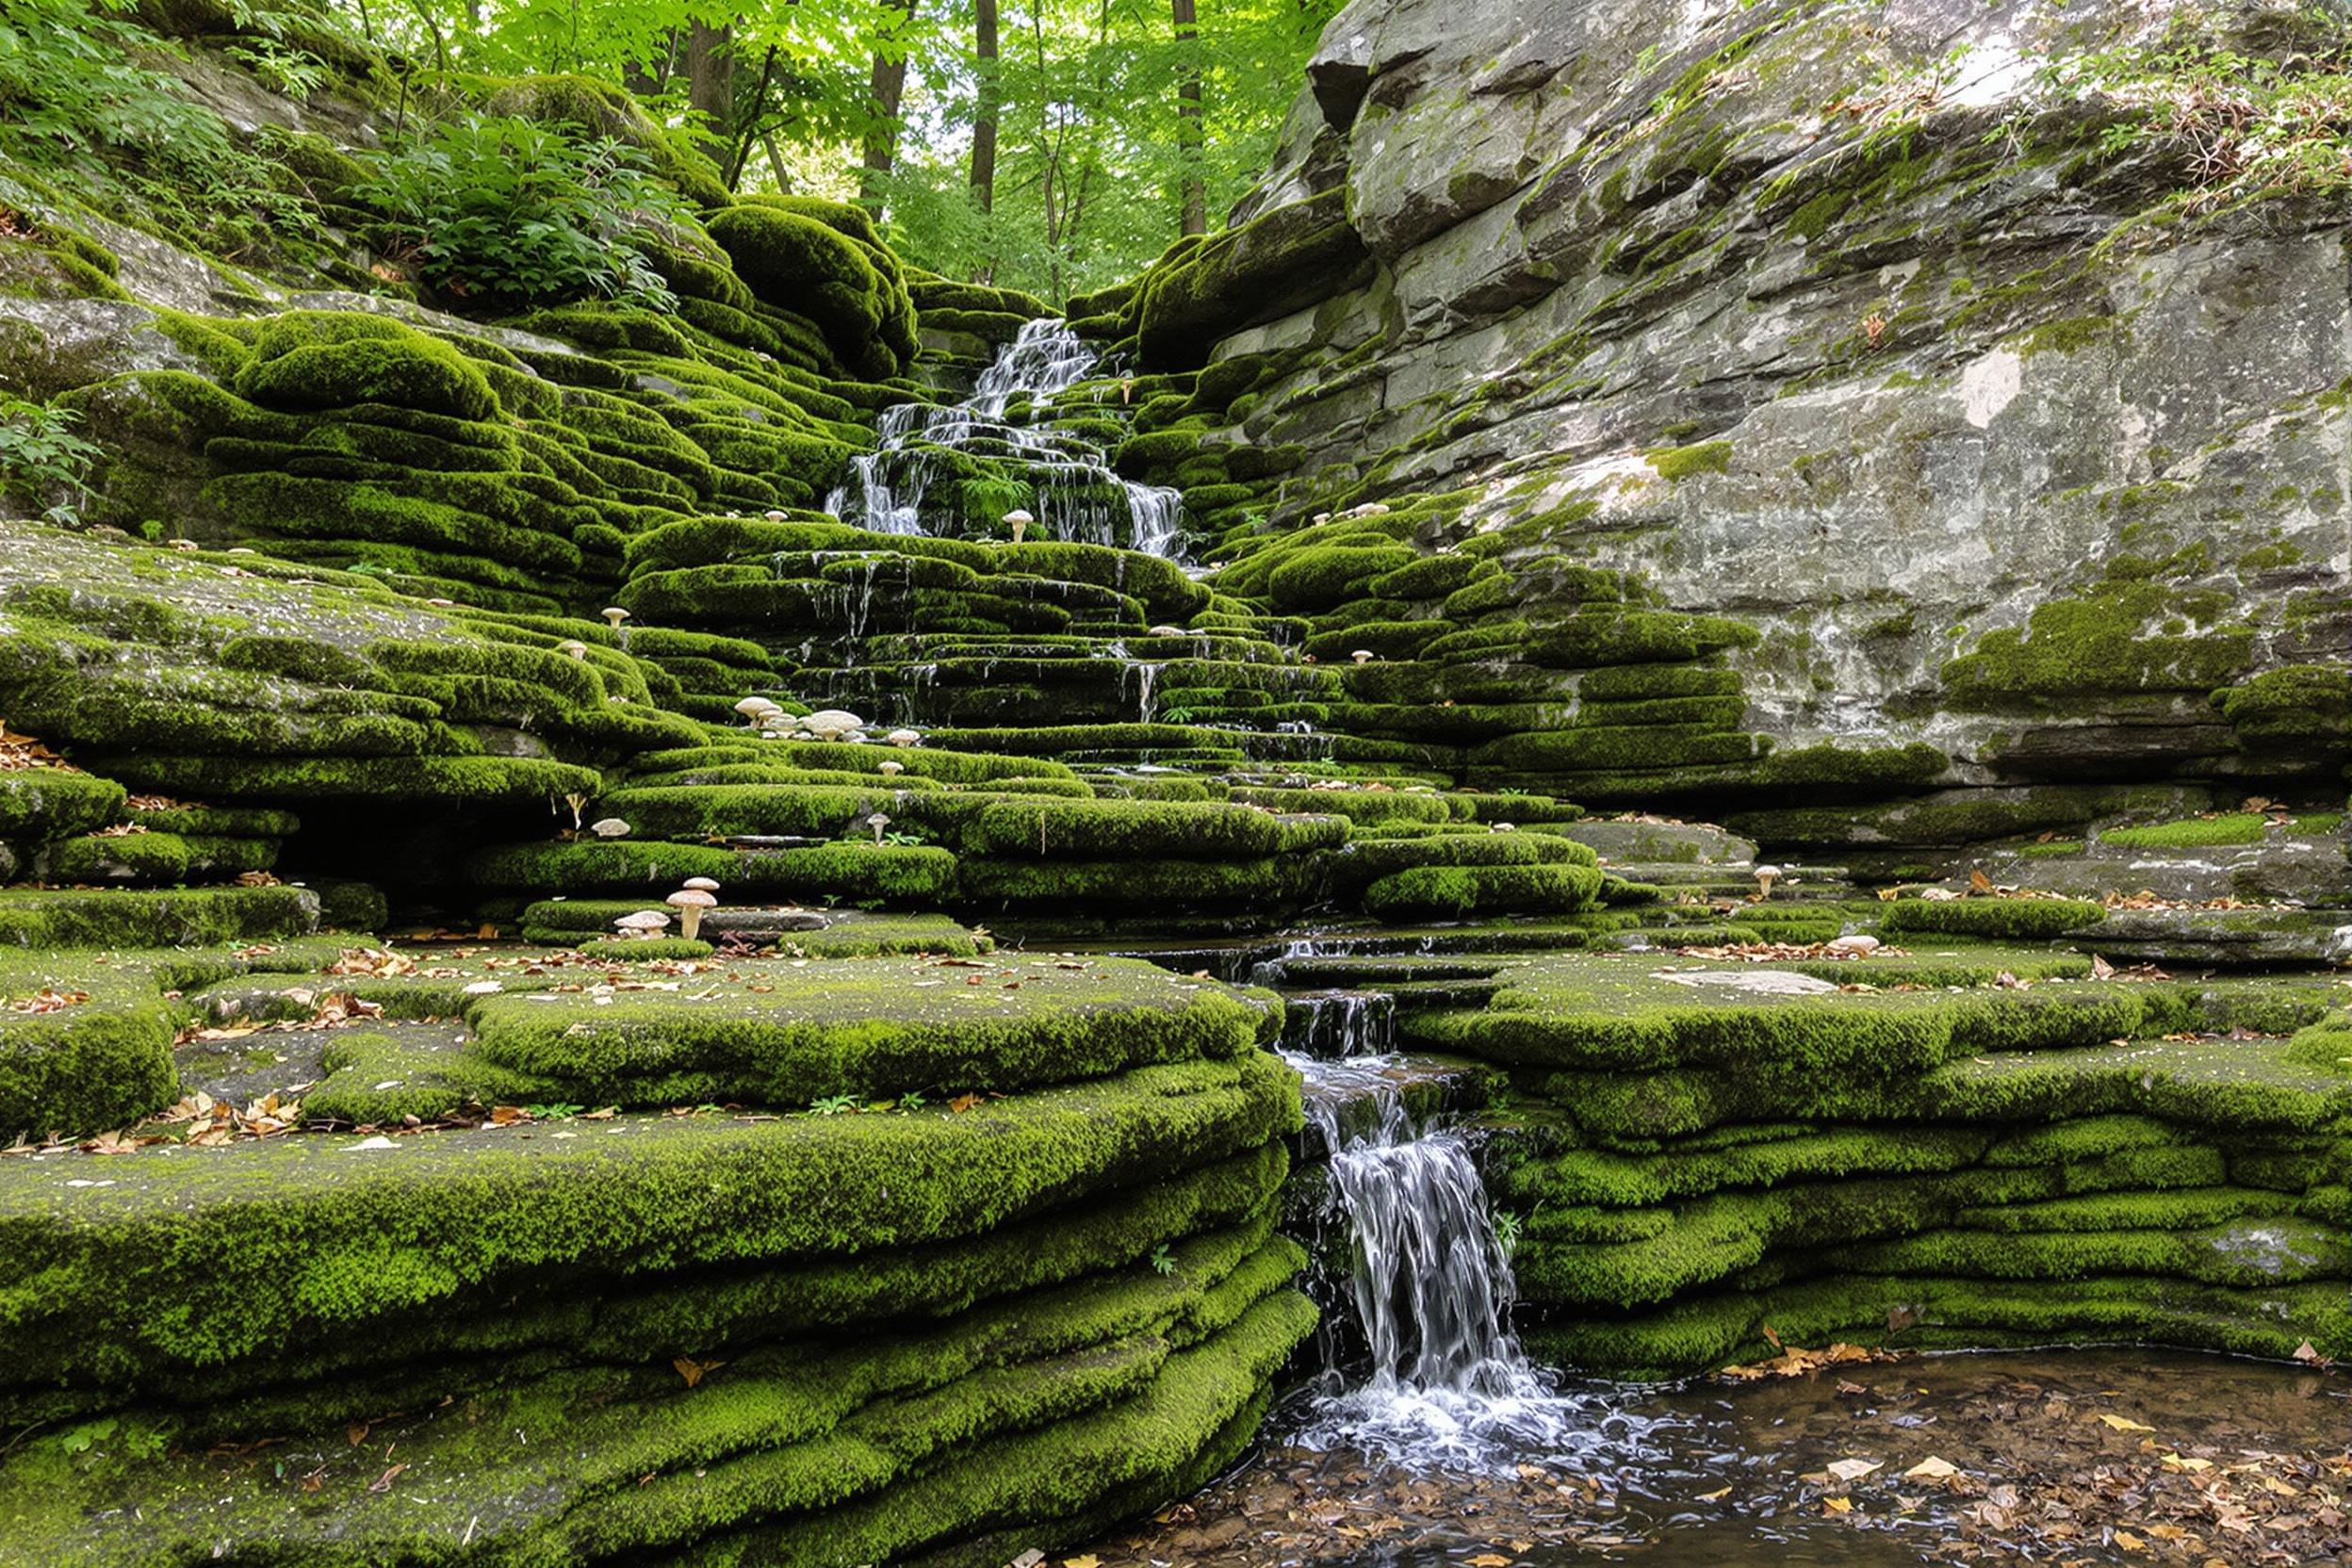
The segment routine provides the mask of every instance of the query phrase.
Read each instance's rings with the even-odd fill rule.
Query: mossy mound
[[[220,1142],[196,1100],[114,1161],[62,1147],[0,1165],[0,1309],[30,1353],[0,1385],[0,1411],[56,1430],[1,1459],[0,1556],[44,1561],[66,1545],[91,1561],[204,1556],[226,1531],[319,1562],[376,1563],[449,1546],[596,1561],[855,1542],[946,1549],[1002,1527],[1051,1532],[1126,1511],[1233,1459],[1315,1312],[1290,1286],[1303,1255],[1270,1231],[1299,1104],[1296,1076],[1261,1046],[1280,1014],[1228,988],[1122,960],[651,957],[636,964],[473,946],[422,965],[327,941],[111,956],[92,988],[32,1021],[56,1034],[77,1016],[141,1030],[144,1070],[83,1048],[76,1075],[159,1105],[176,1092],[172,1040],[192,1012],[221,1037],[188,1058],[200,1079],[250,1086],[255,1059],[321,1080],[286,1118],[446,1116],[474,1097],[473,1130],[295,1132]],[[384,1466],[348,1437],[351,1422],[398,1448],[426,1512],[377,1487]],[[418,1380],[466,1390],[459,1398],[388,1416]],[[9,1024],[0,1083],[13,1098],[30,1036]],[[220,1446],[270,1457],[224,1475],[197,1455]],[[50,972],[18,958],[0,979],[11,1000]],[[905,1499],[947,1478],[955,1502],[908,1513]],[[144,1521],[117,1534],[103,1524],[128,1496]],[[90,1115],[53,1085],[32,1090],[46,1104]],[[218,1261],[197,1281],[180,1261],[196,1251]],[[313,1017],[331,988],[337,1023]],[[550,1486],[546,1453],[570,1455]]]
[[[1474,1006],[1442,1002],[1399,1013],[1405,1041],[1508,1066],[1513,1088],[1487,1161],[1496,1202],[1524,1217],[1515,1265],[1523,1298],[1538,1308],[1533,1345],[1615,1374],[1682,1372],[1756,1352],[1764,1327],[1812,1340],[1815,1302],[1830,1333],[1854,1338],[1866,1299],[1879,1315],[1861,1342],[1950,1346],[2013,1343],[2010,1337],[2132,1339],[2285,1355],[2303,1340],[2333,1346],[2352,1325],[2339,1300],[2352,1268],[2339,1217],[2352,1079],[2332,1063],[2324,989],[2250,981],[2194,985],[2089,979],[2088,960],[2042,949],[1960,947],[1957,951],[1726,967],[1718,959],[1561,954],[1511,964]]]

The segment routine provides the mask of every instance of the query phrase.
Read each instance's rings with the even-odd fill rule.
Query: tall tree
[[[723,138],[731,134],[735,119],[733,28],[730,21],[715,25],[698,16],[689,22],[686,42],[686,63],[690,107],[702,115],[710,133]]]
[[[984,211],[992,211],[994,204],[999,107],[1002,94],[999,74],[999,23],[997,0],[974,0],[974,57],[977,86],[970,165],[970,186],[977,205]]]
[[[901,132],[901,113],[907,73],[907,49],[902,31],[912,21],[915,0],[892,0],[899,14],[896,26],[887,28],[873,57],[870,108],[873,118],[863,140],[863,162],[860,188],[864,204],[877,209],[883,204],[882,185],[894,169]]]
[[[1204,235],[1207,225],[1207,192],[1200,161],[1204,148],[1204,90],[1200,57],[1195,0],[1171,0],[1173,21],[1181,57],[1179,65],[1179,149],[1183,163],[1181,235]]]

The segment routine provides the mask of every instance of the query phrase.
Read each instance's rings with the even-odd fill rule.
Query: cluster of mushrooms
[[[720,885],[709,877],[691,877],[663,902],[677,911],[680,936],[689,940],[697,939],[703,913],[717,906],[716,893]],[[612,923],[624,939],[657,939],[671,923],[671,916],[658,909],[640,910],[618,918]]]
[[[863,717],[844,710],[826,710],[796,717],[770,699],[753,694],[735,704],[734,709],[761,738],[859,743],[874,741]],[[914,729],[900,727],[878,738],[893,746],[909,747],[921,744],[922,735]],[[883,764],[886,772],[903,771],[897,764]]]

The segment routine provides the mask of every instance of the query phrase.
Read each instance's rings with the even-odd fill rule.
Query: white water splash
[[[854,481],[831,492],[825,509],[841,519],[880,533],[928,535],[950,509],[928,501],[934,485],[956,477],[934,453],[940,449],[1013,459],[1023,466],[1032,490],[1030,537],[1121,547],[1173,560],[1182,548],[1182,500],[1180,491],[1126,481],[1111,471],[1105,449],[1075,434],[1034,422],[1056,397],[1099,369],[1099,356],[1061,320],[1050,318],[1029,321],[983,373],[970,397],[954,405],[899,404],[885,411],[877,423],[877,449],[853,459]],[[1014,400],[1026,398],[1029,422],[1010,423],[1004,418]]]
[[[1446,1469],[1495,1469],[1530,1455],[1584,1453],[1622,1440],[1597,1398],[1561,1394],[1554,1376],[1529,1363],[1508,1323],[1515,1288],[1508,1255],[1495,1233],[1481,1180],[1464,1137],[1456,1132],[1417,1128],[1394,1083],[1402,1059],[1393,1055],[1352,1056],[1334,1061],[1287,1054],[1307,1080],[1307,1113],[1331,1153],[1327,1217],[1348,1228],[1355,1254],[1345,1294],[1368,1349],[1367,1364],[1352,1381],[1332,1368],[1294,1441],[1307,1448],[1352,1447],[1404,1465]]]

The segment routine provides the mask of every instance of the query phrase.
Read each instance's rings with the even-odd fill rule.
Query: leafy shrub
[[[130,7],[105,0],[0,0],[0,152],[33,162],[81,161],[104,148],[173,148],[189,156],[228,151],[226,127],[218,116],[182,96],[174,78],[137,62],[168,50],[167,44],[129,16]]]
[[[448,124],[433,140],[388,158],[378,174],[351,189],[351,196],[385,215],[377,236],[388,253],[431,286],[461,298],[514,304],[591,296],[619,299],[667,312],[676,297],[645,253],[655,244],[678,245],[689,229],[687,204],[656,177],[642,154],[612,138],[579,139],[565,129],[510,117],[477,117]]]
[[[45,519],[71,525],[80,521],[76,502],[90,492],[83,480],[101,449],[72,433],[77,416],[74,411],[11,399],[0,399],[0,494],[42,509]]]

